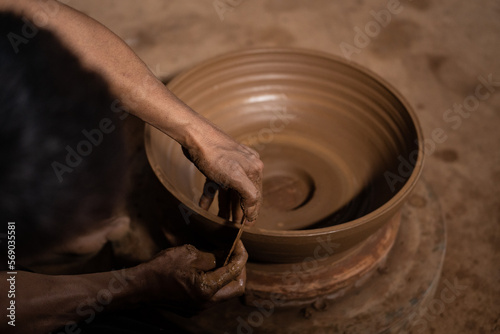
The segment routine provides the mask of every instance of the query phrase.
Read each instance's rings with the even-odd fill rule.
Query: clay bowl
[[[245,231],[242,238],[253,261],[281,263],[298,262],[315,255],[318,246],[327,242],[335,247],[335,254],[344,254],[383,226],[398,212],[417,180],[421,171],[423,156],[419,146],[422,134],[415,115],[399,93],[376,75],[360,67],[328,54],[294,49],[275,49],[271,48],[241,51],[211,59],[178,76],[167,87],[187,104],[213,122],[237,140],[256,149],[265,165],[263,185],[264,201],[261,213],[255,226]],[[146,126],[145,142],[148,158],[158,178],[178,201],[180,209],[193,229],[214,241],[234,235],[235,225],[217,216],[217,203],[207,212],[198,207],[197,202],[202,192],[205,177],[184,157],[180,146],[170,138],[151,126]]]

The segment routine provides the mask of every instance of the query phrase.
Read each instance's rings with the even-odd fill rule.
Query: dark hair
[[[16,253],[27,254],[49,247],[66,238],[96,226],[95,223],[110,216],[117,203],[124,196],[125,154],[118,115],[111,110],[114,99],[105,81],[98,75],[83,68],[78,59],[49,31],[42,29],[29,36],[23,36],[23,27],[30,22],[11,13],[0,13],[0,156],[0,214],[1,234],[9,221],[16,221]],[[82,132],[95,130],[101,131],[101,140],[96,136],[93,143]],[[71,149],[82,158],[76,163],[74,156],[70,167],[66,159]],[[108,134],[99,130],[103,119],[108,119]],[[79,147],[86,156],[78,153]]]

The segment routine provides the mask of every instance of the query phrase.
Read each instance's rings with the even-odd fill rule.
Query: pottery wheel
[[[243,300],[235,299],[215,306],[190,319],[186,319],[168,312],[163,313],[165,318],[191,333],[359,333],[397,333],[411,328],[411,322],[418,319],[419,309],[423,308],[432,300],[441,272],[446,246],[446,237],[445,226],[438,200],[428,184],[423,179],[417,185],[413,193],[403,208],[399,230],[394,245],[385,262],[369,277],[365,277],[354,284],[354,288],[344,294],[325,295],[305,306],[281,307],[273,298],[250,301],[253,306],[244,305]]]

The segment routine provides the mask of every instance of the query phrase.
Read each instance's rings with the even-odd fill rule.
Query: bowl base
[[[398,213],[385,225],[359,245],[340,258],[335,252],[336,245],[326,238],[318,240],[319,244],[314,256],[306,259],[300,263],[282,264],[254,263],[248,262],[247,267],[247,283],[245,297],[245,304],[250,305],[267,300],[276,300],[276,304],[281,307],[286,306],[308,305],[318,297],[333,299],[344,294],[356,286],[359,286],[368,279],[379,266],[383,264],[396,239],[402,215]]]

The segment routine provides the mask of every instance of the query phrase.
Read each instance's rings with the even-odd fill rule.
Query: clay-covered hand
[[[243,294],[245,289],[246,277],[245,265],[248,257],[247,253],[241,241],[237,245],[229,262],[226,266],[216,269],[216,260],[213,254],[200,251],[190,244],[165,250],[160,253],[151,261],[142,265],[145,279],[144,283],[147,287],[151,301],[182,314],[192,314],[217,302],[229,299]]]
[[[244,212],[247,221],[250,225],[256,220],[262,201],[262,182],[263,164],[257,152],[247,146],[240,144],[224,133],[215,127],[198,140],[196,145],[184,149],[185,154],[207,178],[203,194],[199,203],[202,208],[208,210],[213,201],[216,191],[219,190],[219,216],[229,219],[232,211],[232,220],[236,222],[240,221]]]

